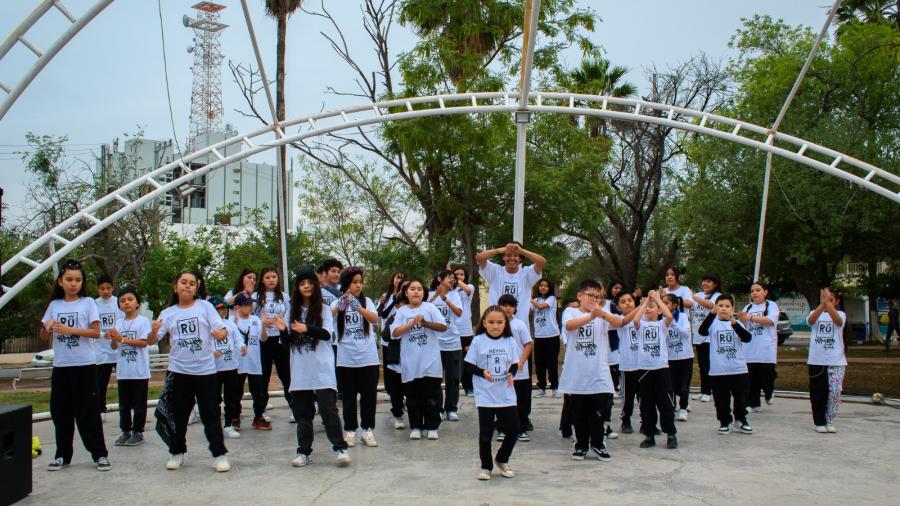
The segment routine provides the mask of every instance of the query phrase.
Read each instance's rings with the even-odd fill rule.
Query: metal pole
[[[514,193],[513,240],[524,243],[524,206],[527,139],[527,131],[530,114],[519,117],[518,113],[516,117],[517,129],[517,140]],[[531,74],[538,19],[540,10],[540,0],[526,1],[525,10],[525,17],[523,29],[523,56],[520,83],[519,111],[528,112],[528,99],[530,88]]]
[[[516,160],[515,173],[514,198],[514,219],[513,240],[522,243],[524,242],[524,204],[525,182],[525,162],[527,146],[527,123],[517,123],[517,130]]]

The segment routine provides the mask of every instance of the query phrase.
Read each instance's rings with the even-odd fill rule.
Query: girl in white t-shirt
[[[673,294],[680,298],[679,309],[686,312],[693,307],[692,291],[687,287],[680,284],[680,277],[682,274],[682,270],[675,266],[669,266],[666,271],[664,279],[665,284],[660,295]]]
[[[641,431],[646,438],[639,445],[643,448],[655,447],[655,432],[658,418],[661,430],[667,435],[667,448],[674,449],[678,446],[674,416],[675,403],[671,377],[668,367],[668,347],[666,342],[668,335],[668,327],[672,324],[674,317],[662,300],[659,291],[650,291],[638,310],[634,323],[638,338],[637,367],[641,372],[638,389],[640,401]]]
[[[256,304],[255,311],[261,320],[264,328],[263,332],[269,337],[260,347],[260,356],[263,387],[261,391],[263,398],[263,406],[268,405],[268,394],[273,362],[278,378],[282,382],[285,399],[290,399],[288,385],[290,380],[289,355],[286,349],[279,345],[278,340],[280,333],[279,327],[286,327],[290,311],[290,298],[287,293],[280,290],[280,281],[277,270],[273,268],[263,268],[260,273],[254,300]],[[263,417],[267,422],[271,422],[270,416],[263,412]]]
[[[548,383],[554,396],[558,396],[558,360],[560,348],[560,331],[557,321],[557,300],[554,294],[554,286],[548,278],[542,278],[537,283],[531,300],[532,310],[532,320],[534,331],[534,360],[537,378],[538,390],[534,397],[544,397]]]
[[[151,329],[151,321],[137,312],[142,301],[133,286],[120,287],[118,295],[118,306],[124,314],[123,318],[117,320],[115,326],[107,332],[111,342],[111,349],[117,352],[117,362],[116,367],[121,436],[114,442],[118,446],[136,446],[144,443],[143,434],[146,420],[147,408],[148,386],[150,376],[149,357],[147,346],[157,343],[148,339]]]
[[[462,313],[462,303],[458,291],[454,289],[457,283],[453,273],[447,269],[438,273],[432,281],[429,301],[442,313],[447,329],[439,337],[442,366],[444,376],[445,392],[442,413],[448,421],[459,421],[458,410],[459,388],[462,358],[462,343],[457,327],[457,322]]]
[[[489,307],[482,316],[478,335],[474,338],[466,355],[465,361],[473,366],[473,380],[475,399],[479,420],[479,453],[481,464],[481,470],[477,476],[478,480],[490,480],[495,461],[502,476],[511,478],[515,475],[507,463],[518,438],[512,437],[505,437],[494,459],[491,454],[491,442],[495,426],[502,432],[510,435],[519,433],[519,422],[516,404],[516,392],[514,386],[514,377],[518,369],[519,355],[506,314],[501,307],[495,305]]]
[[[435,440],[439,438],[437,431],[440,423],[442,365],[440,356],[439,335],[447,329],[443,316],[434,305],[426,301],[427,292],[423,283],[417,279],[412,279],[403,292],[408,304],[397,311],[391,329],[391,339],[402,341],[400,362],[401,374],[407,405],[410,429],[410,439],[421,439],[423,429],[427,432],[427,439]]]
[[[811,328],[809,351],[808,358],[810,403],[816,431],[820,433],[834,433],[838,431],[833,424],[839,405],[845,371],[847,363],[843,333],[846,317],[845,313],[838,309],[841,304],[841,294],[825,287],[820,292],[820,302],[806,319]]]
[[[775,302],[768,300],[768,288],[764,283],[757,281],[751,285],[750,297],[751,301],[737,316],[752,335],[752,340],[743,346],[748,368],[749,382],[747,405],[752,411],[757,412],[761,411],[760,392],[764,394],[766,403],[770,405],[774,403],[774,388],[775,384],[778,340],[776,326],[779,310]]]
[[[701,279],[701,291],[691,294],[694,304],[691,312],[693,328],[693,342],[696,346],[696,354],[700,375],[700,392],[690,398],[704,402],[711,400],[712,386],[709,375],[709,349],[710,345],[708,336],[701,336],[698,331],[701,324],[710,312],[715,312],[715,303],[721,291],[721,282],[718,273],[706,272]]]
[[[60,270],[51,294],[51,300],[43,317],[40,338],[45,341],[50,340],[54,354],[53,372],[51,377],[50,410],[55,429],[56,449],[54,460],[48,465],[48,471],[58,471],[69,465],[73,456],[74,429],[77,425],[83,443],[100,471],[106,471],[110,469],[97,396],[97,367],[95,362],[94,341],[100,336],[100,321],[95,301],[88,297],[84,284],[85,274],[81,264],[74,260],[68,260]]]
[[[468,272],[464,265],[457,265],[453,267],[453,274],[456,280],[455,290],[459,294],[461,305],[462,313],[457,321],[457,329],[460,335],[463,354],[467,353],[469,346],[473,339],[472,312],[472,303],[475,292],[475,287],[468,280]],[[465,395],[469,396],[474,394],[472,379],[473,379],[473,370],[471,365],[463,360],[460,381]]]
[[[228,291],[225,296],[225,301],[232,306],[235,304],[235,299],[239,294],[243,293],[248,297],[252,297],[256,290],[257,280],[257,275],[255,271],[245,268],[241,272],[236,281],[233,289]]]
[[[634,409],[634,404],[638,391],[640,372],[637,366],[637,354],[638,344],[637,335],[633,322],[637,312],[634,295],[627,291],[621,291],[616,298],[616,307],[624,316],[623,326],[615,330],[618,340],[620,382],[622,394],[621,421],[620,433],[629,434],[634,433],[631,419]]]

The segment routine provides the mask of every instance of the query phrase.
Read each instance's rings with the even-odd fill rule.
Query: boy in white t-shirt
[[[501,295],[508,294],[516,298],[520,305],[517,312],[516,317],[527,325],[532,287],[538,282],[547,260],[542,256],[524,249],[522,244],[514,241],[501,248],[492,249],[480,253],[475,257],[479,267],[479,272],[489,286],[489,304],[497,304]],[[503,267],[493,263],[489,259],[499,254],[503,255]],[[525,267],[521,266],[523,256],[531,261],[532,265]]]
[[[97,389],[100,412],[105,414],[107,410],[106,402],[108,386],[111,374],[117,363],[118,355],[111,347],[111,341],[106,334],[110,329],[114,328],[116,324],[123,316],[122,312],[119,308],[117,297],[113,295],[114,291],[113,279],[109,275],[104,273],[97,278],[97,290],[98,296],[95,300],[100,319],[101,338],[94,341],[94,348],[96,356],[97,374]]]
[[[518,369],[515,375],[515,388],[520,431],[517,437],[520,441],[530,441],[529,431],[533,430],[530,420],[532,383],[528,366],[528,358],[531,353],[533,344],[529,332],[528,326],[516,317],[518,302],[511,294],[504,294],[499,299],[499,305],[503,310],[510,321],[510,326],[519,357],[518,362]],[[498,440],[502,441],[505,436],[504,432],[498,432]]]
[[[240,438],[239,427],[232,426],[236,420],[240,422],[241,402],[243,395],[243,381],[238,371],[241,357],[246,355],[247,350],[240,332],[234,321],[228,318],[233,306],[224,298],[216,296],[211,298],[210,302],[216,309],[228,330],[226,339],[213,341],[216,366],[217,388],[220,404],[224,404],[224,426],[223,433],[225,437],[235,439]],[[239,293],[233,300],[248,300],[248,295]]]

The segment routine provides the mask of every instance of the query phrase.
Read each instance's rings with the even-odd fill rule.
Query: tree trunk
[[[287,13],[283,13],[278,16],[277,25],[277,44],[276,83],[276,113],[279,124],[285,120],[285,59],[286,43]],[[285,213],[278,218],[279,233],[287,234],[290,225],[288,218],[290,212],[289,191],[286,162],[286,145],[282,145],[279,149],[278,155],[279,159],[280,177],[282,192],[280,205]],[[277,251],[279,279],[286,280],[288,273],[283,271],[284,260],[279,237]]]

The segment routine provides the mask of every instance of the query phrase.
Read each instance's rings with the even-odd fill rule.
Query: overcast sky
[[[173,138],[164,77],[159,14],[156,0],[117,0],[89,24],[56,57],[29,86],[0,123],[0,183],[13,221],[24,215],[24,172],[19,151],[25,150],[25,133],[68,135],[67,155],[71,161],[91,160],[99,145],[142,129],[149,139]],[[825,0],[630,0],[580,0],[579,5],[595,10],[602,19],[592,36],[613,63],[630,67],[629,80],[646,90],[641,68],[653,64],[663,66],[687,59],[702,51],[717,59],[733,56],[726,44],[744,18],[763,13],[819,31],[830,3]],[[292,18],[288,27],[287,112],[288,118],[353,104],[360,100],[325,93],[328,86],[344,90],[353,89],[352,76],[346,66],[337,59],[319,32],[330,28],[320,19],[301,13]],[[163,20],[175,133],[182,143],[189,128],[192,56],[186,52],[194,34],[181,23],[182,15],[195,13],[190,7],[198,0],[162,0]],[[218,0],[227,7],[220,20],[230,26],[222,34],[222,49],[226,60],[247,63],[255,61],[240,6],[237,0]],[[358,0],[327,0],[326,4],[344,28],[349,45],[362,63],[374,70],[372,54],[361,26]],[[269,75],[274,75],[275,45],[274,22],[264,16],[262,0],[250,0],[251,12]],[[227,68],[223,63],[223,97],[226,123],[232,123],[240,133],[256,129],[260,124],[233,111],[244,104]],[[0,32],[5,38],[37,4],[39,0],[0,1]],[[35,57],[19,44],[0,63],[0,82],[15,84]],[[38,48],[47,48],[67,23],[61,15],[55,12],[27,35]],[[410,49],[415,37],[396,25],[390,43],[394,54]],[[92,6],[94,0],[69,0],[63,3],[77,16]],[[578,53],[565,54],[570,66],[579,63]],[[311,8],[320,5],[317,0],[306,0]],[[272,161],[270,154],[254,161]]]

